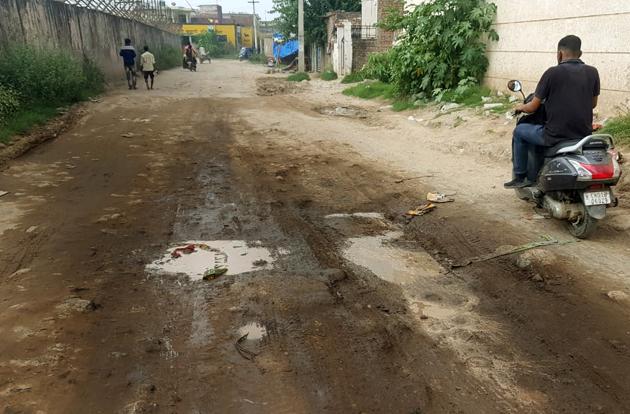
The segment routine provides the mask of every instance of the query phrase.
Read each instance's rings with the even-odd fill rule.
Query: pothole
[[[229,275],[235,275],[258,270],[268,269],[273,260],[269,250],[262,247],[249,245],[245,240],[215,240],[213,241],[189,241],[173,247],[169,248],[163,257],[147,265],[146,270],[152,273],[163,274],[186,275],[192,280],[202,280],[205,274],[211,278],[224,274]]]
[[[342,117],[363,119],[368,117],[368,112],[362,108],[349,106],[327,106],[325,107],[321,107],[315,108],[316,111],[324,115]]]

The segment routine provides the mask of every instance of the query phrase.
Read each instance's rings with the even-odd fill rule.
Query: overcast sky
[[[252,4],[248,3],[248,0],[187,0],[167,0],[167,4],[174,2],[179,6],[184,7],[190,7],[188,3],[194,7],[204,4],[217,4],[221,5],[224,13],[231,12],[252,12]],[[266,15],[268,20],[272,18],[270,11],[273,7],[273,3],[272,0],[257,0],[260,2],[256,4],[256,11],[260,18],[264,20]]]

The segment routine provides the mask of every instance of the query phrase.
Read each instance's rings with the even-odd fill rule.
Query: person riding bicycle
[[[530,145],[537,146],[552,147],[564,141],[580,139],[592,134],[593,109],[597,106],[600,89],[600,78],[596,68],[586,65],[581,59],[581,38],[570,34],[559,41],[557,53],[558,65],[550,68],[544,73],[538,84],[533,101],[515,107],[516,112],[535,113],[544,101],[546,120],[544,125],[524,123],[518,125],[513,134],[513,173],[514,179],[504,184],[505,188],[520,188],[532,185],[527,178],[528,154]]]
[[[124,68],[128,84],[129,89],[136,89],[136,68],[135,59],[137,55],[135,48],[131,45],[131,41],[128,37],[124,41],[124,46],[120,50],[119,55],[123,58]]]

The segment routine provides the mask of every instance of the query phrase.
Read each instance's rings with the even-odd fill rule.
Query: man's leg
[[[151,71],[150,74],[151,85],[150,87],[151,91],[153,89],[154,81],[154,71]]]
[[[149,72],[147,71],[143,71],[143,75],[145,83],[147,90],[149,90],[150,89],[148,80],[149,78]]]
[[[504,184],[505,188],[519,188],[531,184],[527,179],[528,155],[530,145],[540,146],[544,146],[544,126],[532,124],[519,124],[515,129],[513,135],[513,171],[514,179]]]
[[[128,88],[131,89],[132,89],[132,81],[131,79],[132,77],[130,68],[127,66],[125,66],[125,71],[126,77],[128,84]]]

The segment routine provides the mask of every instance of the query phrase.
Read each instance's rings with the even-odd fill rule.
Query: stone
[[[630,296],[626,293],[622,291],[610,291],[606,293],[607,297],[612,300],[619,303],[626,302],[629,300]]]
[[[530,268],[533,266],[546,266],[552,264],[556,258],[554,254],[548,251],[540,249],[533,249],[525,252],[519,255],[516,259],[516,264],[519,268],[524,269]]]

